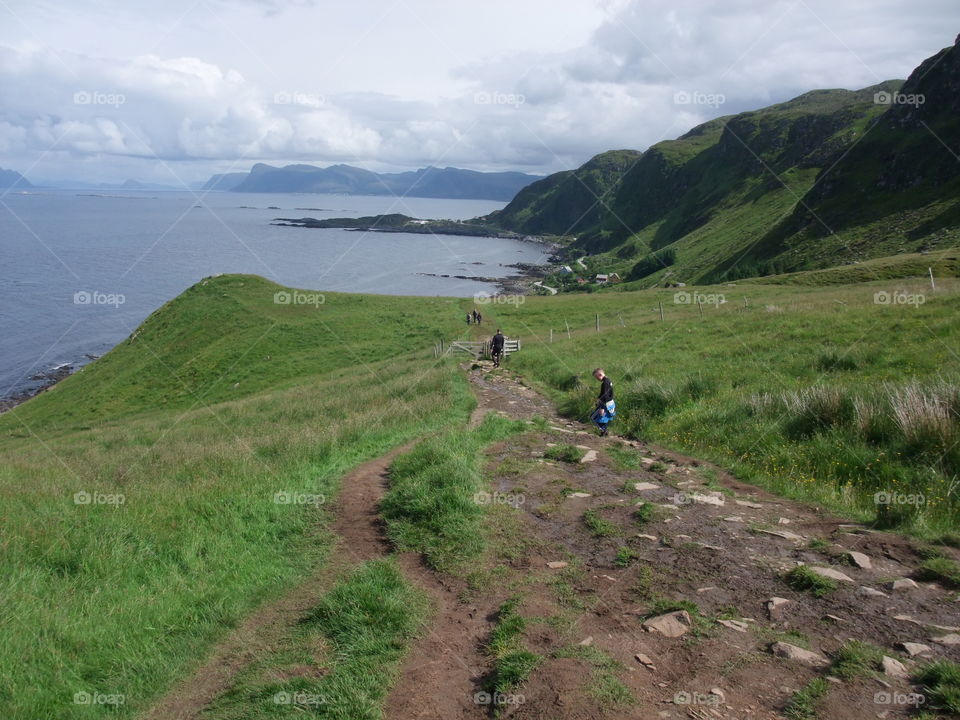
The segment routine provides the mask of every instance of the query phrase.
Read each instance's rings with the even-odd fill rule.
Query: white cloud
[[[290,51],[273,32],[280,26],[288,34],[311,18],[323,23],[323,9],[311,3],[249,0],[234,12],[226,2],[211,3],[209,14],[187,17],[183,37],[197,37],[226,18],[239,27],[215,33],[178,55],[164,55],[151,40],[179,36],[176,26],[157,33],[148,14],[138,20],[124,13],[125,37],[115,38],[104,28],[102,54],[43,44],[42,33],[29,43],[0,44],[0,162],[36,177],[68,177],[74,168],[112,180],[121,172],[169,182],[169,167],[189,167],[189,178],[229,167],[239,157],[241,170],[256,162],[345,162],[379,168],[436,164],[548,171],[575,166],[602,149],[645,146],[681,133],[707,118],[781,101],[815,87],[859,87],[900,76],[953,39],[949,29],[960,16],[954,0],[933,0],[920,7],[904,0],[869,1],[793,0],[704,2],[691,0],[650,0],[579,6],[569,19],[571,41],[562,42],[562,18],[551,16],[546,24],[556,38],[552,47],[532,12],[507,18],[508,2],[490,5],[501,22],[517,21],[509,40],[468,36],[471,23],[485,31],[492,18],[445,6],[433,13],[432,0],[409,0],[416,18],[397,11],[388,19],[415,25],[425,16],[448,25],[419,29],[418,42],[441,33],[433,52],[405,55],[395,27],[371,24],[344,59],[342,43],[328,57],[321,46],[311,47],[311,63],[264,69],[258,59]],[[676,104],[677,92],[724,96],[725,104]],[[134,45],[133,32],[143,33],[143,54],[110,55],[109,47]],[[375,81],[377,67],[399,82],[390,94]],[[587,17],[604,18],[589,34],[573,26]],[[525,29],[532,40],[522,48],[516,39]],[[100,17],[108,13],[108,3],[95,6]],[[484,55],[486,44],[498,48],[493,56]],[[358,14],[372,7],[358,0]]]

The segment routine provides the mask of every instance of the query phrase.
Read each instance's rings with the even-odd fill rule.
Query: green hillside
[[[570,235],[598,226],[612,198],[609,194],[619,180],[641,157],[641,153],[631,150],[617,150],[597,155],[578,169],[556,173],[533,183],[520,191],[505,208],[486,216],[485,221],[521,232],[533,234]]]
[[[519,231],[560,233],[570,236],[567,258],[588,255],[588,274],[615,271],[638,288],[673,282],[717,281],[828,267],[886,256],[954,247],[960,243],[960,163],[956,162],[960,79],[960,47],[954,46],[925,61],[906,81],[890,81],[859,90],[816,90],[772,107],[714,119],[673,140],[658,143],[628,162],[604,163],[603,183],[597,187],[575,179],[591,172],[610,154],[598,155],[577,171],[555,174],[524,189],[505,210],[488,218],[498,226]],[[546,283],[573,288],[572,278],[557,276]]]
[[[154,313],[130,338],[85,369],[0,418],[0,592],[4,641],[0,653],[0,702],[4,718],[100,718],[104,707],[71,703],[75,692],[123,693],[127,702],[113,709],[119,717],[134,717],[207,651],[208,647],[260,603],[303,579],[329,552],[328,509],[346,470],[397,445],[467,417],[474,404],[460,375],[449,365],[436,365],[430,349],[438,337],[455,338],[462,330],[460,300],[325,294],[323,304],[277,304],[275,292],[292,292],[253,275],[205,279]],[[305,502],[277,502],[278,492]],[[320,296],[301,292],[297,301]]]

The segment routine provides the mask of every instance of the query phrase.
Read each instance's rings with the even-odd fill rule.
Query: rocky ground
[[[480,404],[475,420],[488,411],[516,418],[546,417],[547,426],[500,444],[490,451],[488,471],[497,503],[494,556],[464,579],[447,582],[459,602],[446,604],[445,613],[486,622],[471,625],[475,635],[462,655],[439,661],[444,629],[464,630],[441,616],[427,640],[434,652],[414,651],[388,705],[390,718],[483,717],[497,711],[475,695],[490,677],[492,660],[484,649],[503,601],[520,596],[520,613],[527,618],[526,645],[542,658],[524,685],[501,699],[500,714],[518,718],[783,718],[795,693],[816,678],[826,679],[827,692],[815,702],[816,717],[833,719],[900,718],[914,714],[921,689],[909,682],[908,673],[918,663],[938,657],[960,661],[958,594],[936,584],[911,580],[923,559],[909,540],[838,519],[739,482],[716,467],[645,444],[595,436],[580,425],[557,418],[546,401],[505,372],[491,373],[485,368],[471,373]],[[836,588],[821,596],[792,588],[783,576],[801,564],[831,578]],[[584,454],[571,462],[546,457],[569,444]],[[423,663],[430,664],[432,682],[422,676]],[[878,651],[869,651],[850,642],[867,643]]]

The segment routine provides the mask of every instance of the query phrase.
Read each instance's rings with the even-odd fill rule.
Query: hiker
[[[498,328],[491,340],[491,354],[493,361],[495,367],[499,367],[505,343],[505,338],[500,329]]]
[[[479,319],[479,315],[476,309],[475,308],[472,312],[473,321],[474,323],[478,323],[479,322],[478,317]]]
[[[482,315],[478,312],[476,313],[475,314],[475,323],[480,324],[482,320]]]
[[[466,323],[469,325],[471,322],[471,316],[470,312],[467,312],[466,315]]]
[[[613,386],[611,381],[602,368],[596,368],[593,372],[593,376],[601,383],[600,392],[597,399],[596,408],[592,414],[590,419],[598,426],[600,437],[607,436],[609,423],[616,415]]]

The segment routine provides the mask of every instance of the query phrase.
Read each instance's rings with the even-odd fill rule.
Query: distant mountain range
[[[859,90],[815,90],[778,105],[708,121],[675,140],[660,142],[643,152],[613,151],[600,154],[576,170],[553,174],[526,187],[503,209],[480,220],[515,232],[575,236],[569,255],[598,254],[597,264],[648,284],[670,279],[688,282],[729,279],[832,266],[884,256],[960,246],[960,43],[924,61],[905,81],[893,80]]]
[[[365,195],[391,195],[440,198],[479,199],[508,201],[522,189],[541,177],[517,172],[482,172],[449,167],[445,168],[428,167],[413,171],[398,173],[375,173],[364,169],[342,164],[322,168],[303,164],[276,167],[260,163],[253,166],[249,173],[233,173],[213,175],[204,186],[202,190],[223,190],[239,192],[289,193],[293,192]]]
[[[8,189],[9,188],[31,188],[33,186],[26,178],[16,171],[0,168],[0,188]]]

